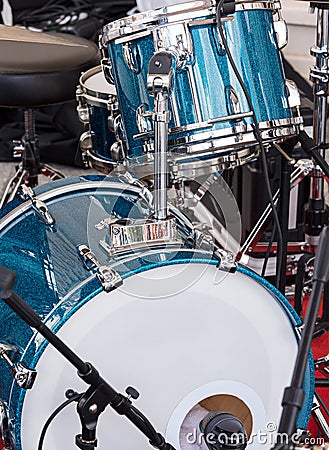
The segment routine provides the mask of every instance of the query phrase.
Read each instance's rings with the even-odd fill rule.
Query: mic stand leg
[[[277,254],[277,260],[281,259],[282,263],[281,268],[281,273],[279,274],[277,272],[277,279],[279,275],[279,282],[278,290],[285,296],[286,279],[287,267],[287,257],[288,235],[289,206],[290,204],[290,176],[289,163],[287,159],[283,156],[281,156],[281,169],[280,190],[279,211],[279,215],[281,223],[282,237],[283,241],[282,246],[282,255]]]
[[[327,283],[324,289],[323,302],[323,310],[322,315],[321,322],[324,322],[329,323],[329,283]]]
[[[298,348],[297,356],[292,377],[290,386],[285,389],[282,404],[283,408],[280,423],[278,429],[278,436],[287,436],[291,439],[296,430],[296,421],[298,413],[302,407],[304,399],[304,391],[302,387],[306,371],[308,358],[311,346],[314,330],[318,315],[322,291],[329,278],[329,262],[328,258],[329,246],[329,227],[325,227],[321,233],[314,265],[313,288],[308,306],[301,338]],[[287,448],[290,443],[277,442],[273,449],[279,450]]]

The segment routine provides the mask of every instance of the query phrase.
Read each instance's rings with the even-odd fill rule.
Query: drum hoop
[[[38,194],[38,189],[35,190],[38,199],[42,201],[53,200],[65,194],[71,194],[79,192],[84,193],[82,192],[97,188],[96,191],[105,190],[112,188],[113,192],[118,191],[122,192],[124,191],[128,191],[135,194],[141,194],[141,188],[136,186],[126,184],[118,180],[113,179],[112,181],[107,180],[102,176],[96,176],[97,180],[92,180],[93,176],[89,177],[73,177],[70,179],[66,179],[53,182],[50,188]],[[29,209],[32,213],[33,211],[30,200],[27,200],[11,210],[0,219],[0,236],[9,224],[14,225],[13,222],[22,217]],[[57,187],[53,186],[57,182]]]
[[[139,255],[134,254],[112,262],[107,266],[116,271],[121,277],[123,281],[131,277],[148,271],[154,269],[176,265],[193,264],[199,264],[217,266],[219,261],[213,256],[214,255],[203,250],[178,248],[162,249],[164,250],[154,249]],[[53,313],[74,295],[78,291],[83,287],[92,284],[91,291],[85,298],[75,305],[66,315],[53,325],[53,331],[56,333],[67,321],[79,309],[97,295],[103,291],[97,280],[97,275],[93,274],[81,282],[76,286],[61,299],[47,315],[43,320],[46,325],[51,326]],[[240,264],[236,267],[236,271],[245,275],[253,279],[267,290],[285,311],[293,328],[297,328],[301,326],[302,322],[297,313],[283,294],[274,286],[255,272]],[[149,263],[142,266],[138,264],[133,268],[127,268],[127,262],[132,264],[138,261],[142,258],[148,258],[152,257],[157,258],[161,253],[161,259]],[[173,253],[179,255],[177,258],[164,260],[163,257],[166,254],[172,255]],[[49,344],[45,341],[41,345],[35,356],[36,357],[39,352],[43,353],[43,346]],[[35,332],[26,347],[25,353],[31,343],[39,332]],[[295,334],[297,339],[300,337],[296,329]],[[96,289],[93,288],[93,284],[97,285]],[[224,272],[226,272],[222,269],[217,269]],[[205,255],[209,256],[206,259]]]
[[[172,138],[169,142],[169,146],[177,145],[185,143],[187,144],[197,140],[200,141],[201,139],[207,141],[216,138],[222,138],[230,136],[237,136],[236,127],[228,127],[219,130],[211,131],[206,131],[202,133],[202,138],[200,139],[200,133],[195,135],[187,136],[183,136],[179,138]],[[265,131],[303,124],[302,116],[288,118],[276,119],[265,121],[259,123],[260,131]],[[196,123],[186,126],[177,127],[169,129],[169,135],[170,137],[176,134],[184,133],[201,130],[212,127],[216,122],[216,118],[211,121]],[[147,132],[145,133],[141,133],[133,136],[134,140],[153,138],[154,134],[153,132]],[[248,123],[245,130],[238,133],[245,134],[253,132],[253,127]],[[241,141],[239,141],[238,146],[241,146]],[[276,137],[280,137],[279,133]]]
[[[164,26],[167,24],[178,22],[193,21],[199,17],[204,18],[204,17],[215,16],[215,12],[216,4],[215,0],[197,0],[192,2],[182,3],[154,10],[139,13],[116,20],[104,26],[102,30],[101,41],[101,45],[106,47],[109,42],[118,38],[138,32],[140,33],[158,26]],[[276,11],[281,7],[277,0],[261,0],[257,2],[250,0],[244,1],[236,1],[236,11],[244,10],[265,9]]]
[[[90,78],[102,72],[102,65],[97,66],[92,68],[82,73],[79,80],[79,84],[82,90],[81,96],[85,98],[88,104],[88,100],[92,100],[100,102],[100,104],[95,106],[103,106],[102,103],[107,104],[113,96],[115,100],[112,103],[117,103],[117,97],[115,85],[108,83],[112,88],[113,86],[114,92],[110,92],[96,91],[86,86],[86,81]],[[105,100],[105,102],[101,102],[101,100]]]

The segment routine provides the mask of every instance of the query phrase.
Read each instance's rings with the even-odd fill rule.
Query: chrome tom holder
[[[167,181],[168,167],[167,160],[169,125],[170,120],[169,99],[171,93],[174,58],[172,54],[164,51],[160,51],[155,53],[150,60],[148,70],[147,84],[149,95],[154,97],[154,113],[152,116],[154,123],[154,183],[154,218],[164,220],[168,216],[167,205]]]
[[[172,73],[175,60],[172,54],[168,52],[156,52],[150,60],[147,79],[147,85],[150,96],[154,97],[154,112],[151,117],[154,122],[154,146],[155,150],[154,157],[154,215],[148,219],[134,220],[128,219],[122,220],[107,218],[102,221],[96,226],[98,230],[107,228],[107,237],[100,242],[102,248],[110,255],[143,248],[150,246],[178,245],[182,242],[177,233],[176,217],[168,215],[167,181],[168,173],[167,160],[169,124],[170,120],[169,101],[172,85]]]

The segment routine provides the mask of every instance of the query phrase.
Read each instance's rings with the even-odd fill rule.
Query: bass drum
[[[199,406],[207,410],[224,408],[235,413],[244,423],[250,438],[261,432],[270,433],[269,424],[279,424],[283,390],[289,383],[297,351],[299,319],[285,298],[265,280],[241,266],[233,273],[226,273],[218,269],[211,253],[180,248],[152,249],[119,258],[108,258],[97,245],[105,230],[97,231],[93,225],[108,216],[141,218],[150,215],[149,205],[139,189],[116,181],[77,178],[58,181],[36,189],[37,197],[44,202],[56,223],[50,227],[37,217],[29,201],[20,205],[17,199],[3,210],[0,222],[0,264],[17,272],[17,291],[41,316],[44,322],[84,359],[92,362],[115,389],[122,393],[131,384],[141,393],[136,405],[176,449],[199,448],[196,443],[187,442],[187,435],[199,427],[199,421],[187,420]],[[5,304],[0,302],[2,322],[0,340],[12,349],[11,357],[38,371],[33,388],[25,391],[14,382],[5,361],[0,361],[1,424],[10,448],[18,450],[35,450],[43,425],[52,412],[65,400],[64,392],[69,388],[82,393],[86,388],[73,367],[37,333],[23,323]],[[150,447],[147,440],[129,421],[108,407],[99,420],[97,432],[100,449],[127,449],[143,450]],[[44,449],[73,448],[75,435],[80,433],[80,424],[74,405],[70,405],[56,418],[47,432]],[[77,253],[79,244],[88,244],[101,263],[110,266],[122,277],[123,284],[108,294],[104,292],[95,274],[84,267]],[[305,428],[308,422],[313,395],[314,383],[311,356],[304,382],[305,402],[298,418],[298,427]],[[249,448],[260,448],[260,442],[254,437]]]

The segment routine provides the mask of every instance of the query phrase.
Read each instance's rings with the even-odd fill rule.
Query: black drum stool
[[[12,108],[19,108],[24,110],[24,125],[25,131],[20,144],[15,150],[21,152],[22,160],[18,167],[15,175],[9,182],[0,203],[0,208],[9,201],[13,199],[20,185],[25,184],[34,188],[38,183],[38,175],[41,174],[48,177],[52,180],[63,178],[62,174],[49,166],[41,163],[39,154],[38,139],[35,129],[35,108],[71,101],[75,98],[75,93],[81,72],[99,64],[100,55],[98,47],[93,43],[85,39],[76,36],[59,33],[39,33],[15,27],[0,25],[0,106]]]

